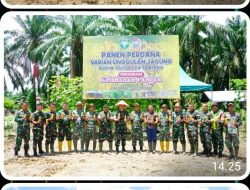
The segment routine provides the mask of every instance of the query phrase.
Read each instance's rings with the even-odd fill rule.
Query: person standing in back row
[[[33,132],[33,148],[34,156],[37,157],[38,157],[37,150],[37,145],[38,147],[40,156],[42,154],[44,154],[44,151],[42,149],[42,139],[44,138],[40,136],[44,133],[41,133],[41,130],[45,130],[44,129],[43,125],[44,126],[46,119],[46,115],[43,111],[43,105],[40,103],[38,103],[37,106],[37,111],[32,114]]]
[[[153,105],[149,105],[148,107],[148,111],[144,116],[144,123],[146,124],[147,136],[149,151],[150,152],[152,152],[154,154],[156,150],[157,136],[157,125],[159,118],[158,120],[158,115],[155,113]]]
[[[109,107],[106,103],[103,107],[103,111],[100,112],[98,116],[99,122],[100,120],[99,137],[99,149],[101,153],[102,151],[103,147],[103,143],[106,139],[108,141],[109,145],[109,151],[111,152],[113,148],[112,146],[113,142],[112,126],[112,122],[111,113],[109,110]]]
[[[190,154],[192,154],[196,153],[197,156],[198,154],[198,121],[200,118],[198,112],[194,109],[194,105],[193,103],[189,103],[189,108],[187,112],[186,113],[185,118],[185,122],[187,126],[187,132],[190,145]]]
[[[218,108],[218,103],[216,102],[215,101],[212,105],[212,109],[213,109],[211,113],[212,113],[212,118],[213,116],[212,123],[212,141],[214,150],[214,154],[218,155],[219,159],[220,158],[222,157],[222,153],[224,149],[223,131],[225,116],[223,112]]]
[[[114,120],[116,124],[115,125],[115,133],[116,141],[115,146],[116,144],[116,150],[117,154],[119,153],[119,149],[120,143],[121,141],[122,147],[122,151],[124,152],[126,151],[125,147],[126,143],[127,129],[127,123],[130,118],[129,119],[129,114],[126,110],[126,109],[128,106],[128,104],[124,101],[123,100],[119,102],[115,105],[118,107],[118,110],[116,114],[115,115]]]
[[[133,152],[136,152],[136,142],[138,139],[140,147],[140,151],[143,151],[143,129],[142,125],[143,121],[143,114],[140,109],[140,105],[137,103],[135,103],[134,106],[134,111],[132,111],[130,115],[132,126],[132,140]]]
[[[85,138],[84,118],[84,116],[83,105],[81,101],[78,101],[76,104],[76,111],[75,109],[72,113],[73,129],[72,136],[73,140],[74,152],[76,152],[77,154],[78,150],[77,146],[78,144],[78,140],[80,140],[81,148],[81,152],[85,151],[84,150]]]
[[[50,103],[50,109],[46,114],[46,125],[45,132],[46,130],[45,138],[46,136],[45,144],[46,154],[49,154],[49,147],[52,155],[54,152],[54,143],[57,137],[57,128],[56,121],[58,121],[58,116],[55,110],[56,109],[55,105],[56,107],[55,103]]]
[[[229,103],[228,106],[228,110],[229,112],[225,114],[226,118],[225,117],[226,135],[226,145],[230,153],[230,155],[229,159],[233,159],[238,160],[239,146],[240,143],[239,138],[239,127],[240,127],[242,123],[241,119],[240,114],[235,112],[233,103]]]
[[[202,107],[202,111],[200,112],[200,116],[199,125],[198,123],[200,130],[200,139],[203,146],[204,151],[203,152],[204,155],[208,155],[206,156],[209,157],[211,156],[212,140],[212,134],[211,136],[212,131],[211,127],[212,119],[212,115],[209,111],[208,113],[208,105],[205,103],[203,103]]]
[[[162,154],[164,151],[164,140],[166,143],[166,153],[170,152],[169,151],[170,141],[170,124],[171,116],[167,109],[167,105],[165,104],[163,104],[162,107],[162,111],[159,116],[159,127],[160,135],[159,133],[160,145],[160,150]]]
[[[89,149],[89,145],[91,138],[93,141],[93,152],[97,151],[96,150],[97,138],[97,127],[98,115],[96,111],[95,113],[95,107],[93,103],[92,102],[89,106],[89,111],[85,114],[86,128],[86,151],[87,153]]]
[[[18,156],[18,151],[19,153],[22,143],[22,139],[24,139],[24,156],[26,157],[30,157],[30,155],[28,153],[29,148],[30,132],[31,114],[31,112],[27,109],[29,108],[29,104],[27,102],[23,102],[22,105],[22,109],[16,113],[15,120],[16,123],[17,121],[17,131],[15,149],[14,147],[15,156]]]
[[[182,145],[182,152],[185,153],[186,151],[186,143],[185,136],[184,119],[184,115],[181,109],[181,107],[180,103],[176,103],[175,106],[175,110],[172,115],[173,129],[172,127],[173,139],[173,145],[174,153],[176,154],[178,153],[177,148],[178,139],[180,139],[180,141]]]
[[[58,112],[59,121],[58,130],[58,143],[59,153],[62,153],[62,150],[63,142],[66,136],[66,140],[68,145],[68,152],[71,152],[72,150],[72,133],[70,124],[71,118],[71,114],[69,110],[68,105],[65,101],[62,106],[64,108]]]

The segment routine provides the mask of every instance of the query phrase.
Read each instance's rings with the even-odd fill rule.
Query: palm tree
[[[118,24],[114,19],[97,16],[72,16],[68,17],[64,16],[59,17],[55,17],[53,21],[52,21],[54,26],[51,31],[47,33],[46,37],[41,45],[37,48],[37,52],[46,50],[45,56],[43,60],[45,63],[49,58],[53,58],[58,54],[54,54],[54,50],[55,51],[59,52],[64,51],[65,55],[69,57],[70,65],[70,77],[82,76],[83,52],[83,37],[86,36],[109,35],[119,34],[123,29],[119,28]]]

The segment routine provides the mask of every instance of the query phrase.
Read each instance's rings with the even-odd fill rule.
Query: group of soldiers
[[[186,140],[185,135],[187,134],[190,147],[190,154],[198,155],[198,151],[199,137],[204,150],[203,152],[207,157],[211,157],[211,151],[220,158],[224,149],[224,129],[226,134],[225,141],[226,145],[230,153],[230,159],[238,159],[239,145],[239,127],[242,123],[239,113],[234,112],[234,103],[228,103],[228,112],[224,112],[219,109],[217,101],[212,104],[212,111],[208,111],[208,105],[203,103],[201,112],[196,111],[193,102],[189,104],[187,111],[183,111],[179,102],[176,103],[173,113],[168,109],[166,104],[162,105],[160,113],[155,113],[153,104],[148,106],[148,111],[144,113],[140,110],[140,106],[138,103],[134,104],[134,109],[130,114],[126,109],[129,105],[124,101],[120,101],[115,105],[119,108],[115,114],[111,113],[108,105],[104,105],[101,112],[96,112],[94,104],[90,104],[86,113],[84,111],[82,102],[77,102],[75,111],[70,111],[67,103],[63,103],[62,110],[56,112],[56,105],[50,102],[49,111],[44,113],[42,104],[37,104],[37,111],[31,114],[28,109],[28,102],[23,102],[21,110],[17,112],[15,120],[18,125],[17,130],[16,145],[14,150],[17,157],[23,140],[25,156],[29,158],[29,149],[30,131],[32,125],[33,139],[33,152],[35,157],[41,154],[51,154],[55,153],[54,146],[56,139],[58,139],[58,153],[62,153],[63,142],[65,138],[68,146],[68,151],[72,152],[72,140],[75,153],[79,151],[77,145],[80,140],[80,152],[89,151],[90,140],[93,139],[93,151],[96,151],[97,139],[99,140],[99,151],[103,151],[103,143],[106,139],[109,144],[109,151],[113,150],[112,146],[114,138],[117,155],[119,152],[119,146],[122,145],[122,151],[125,152],[126,140],[128,133],[128,123],[130,123],[131,128],[133,152],[136,152],[136,145],[139,140],[140,151],[143,151],[143,131],[146,129],[149,152],[156,153],[157,133],[159,133],[160,149],[160,153],[169,152],[170,148],[170,141],[172,138],[173,144],[173,152],[178,155],[177,144],[179,139],[182,146],[182,152],[186,154]],[[44,130],[45,132],[45,153],[43,150],[42,143],[44,136]],[[114,135],[113,132],[113,123],[115,123]]]

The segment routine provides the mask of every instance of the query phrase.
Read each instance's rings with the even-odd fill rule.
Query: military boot
[[[182,151],[185,155],[186,151],[186,144],[182,144]]]
[[[96,148],[96,141],[94,141],[93,144],[93,152],[95,152]]]
[[[221,150],[218,154],[218,157],[221,158],[222,158],[222,152]]]
[[[149,150],[147,151],[152,152],[153,146],[153,142],[152,141],[148,141],[148,148]]]
[[[207,149],[207,155],[206,153],[207,157],[209,157],[211,156],[211,149]]]
[[[39,155],[37,153],[37,148],[35,147],[34,149],[33,147],[34,157],[39,157]]]
[[[81,142],[81,152],[85,151],[84,150],[85,141],[83,140],[79,141]]]
[[[143,145],[140,145],[140,151],[143,151]]]
[[[45,153],[42,149],[42,143],[40,141],[38,144],[39,152],[39,154],[44,154]]]
[[[113,151],[112,148],[112,142],[109,142],[109,151],[112,152]]]
[[[99,151],[102,152],[103,144],[104,143],[99,142]]]
[[[49,155],[49,144],[45,144],[46,155]]]
[[[51,154],[52,154],[56,153],[54,151],[54,143],[52,143],[51,142],[50,147]]]
[[[153,142],[152,148],[153,146],[152,153],[154,154],[156,150],[156,142]]]
[[[229,152],[230,154],[229,159],[233,159],[234,157],[233,148],[229,148]]]
[[[235,148],[235,159],[236,161],[240,158],[238,156],[239,150],[239,148]]]
[[[207,148],[205,146],[204,149],[202,153],[204,155],[208,154],[207,153]]]
[[[119,146],[116,146],[116,152],[118,155],[119,151]]]
[[[78,153],[76,152],[78,152],[77,147],[77,141],[75,140],[73,140],[74,150],[74,152]]]
[[[178,153],[177,150],[177,142],[174,142],[173,145],[174,153],[177,154]]]
[[[214,152],[213,152],[216,156],[218,153],[217,148],[214,148]]]
[[[86,152],[88,152],[89,146],[89,142],[90,141],[86,142]]]
[[[18,156],[18,151],[16,150],[13,151],[15,152],[14,155],[17,156]]]
[[[122,145],[122,152],[125,152],[126,151],[125,146],[126,145]]]
[[[24,156],[26,157],[30,157],[29,153],[28,155],[28,150],[25,150],[25,152]]]
[[[137,146],[133,145],[133,152],[136,152],[136,147]]]
[[[194,144],[190,144],[190,151],[189,155],[194,154]]]
[[[194,145],[195,149],[196,156],[198,156],[198,144],[196,144]]]

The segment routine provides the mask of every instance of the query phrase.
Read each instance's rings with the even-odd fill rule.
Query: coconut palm
[[[83,37],[86,36],[109,35],[117,35],[121,33],[119,32],[126,31],[121,28],[119,28],[117,23],[114,19],[97,16],[72,16],[68,17],[64,16],[56,17],[52,20],[54,26],[51,31],[47,33],[46,38],[44,38],[43,42],[36,51],[38,52],[46,50],[45,57],[44,55],[43,62],[45,62],[56,57],[55,51],[59,53],[64,52],[67,57],[69,57],[70,65],[70,76],[73,77],[78,76],[82,76],[83,49]]]

